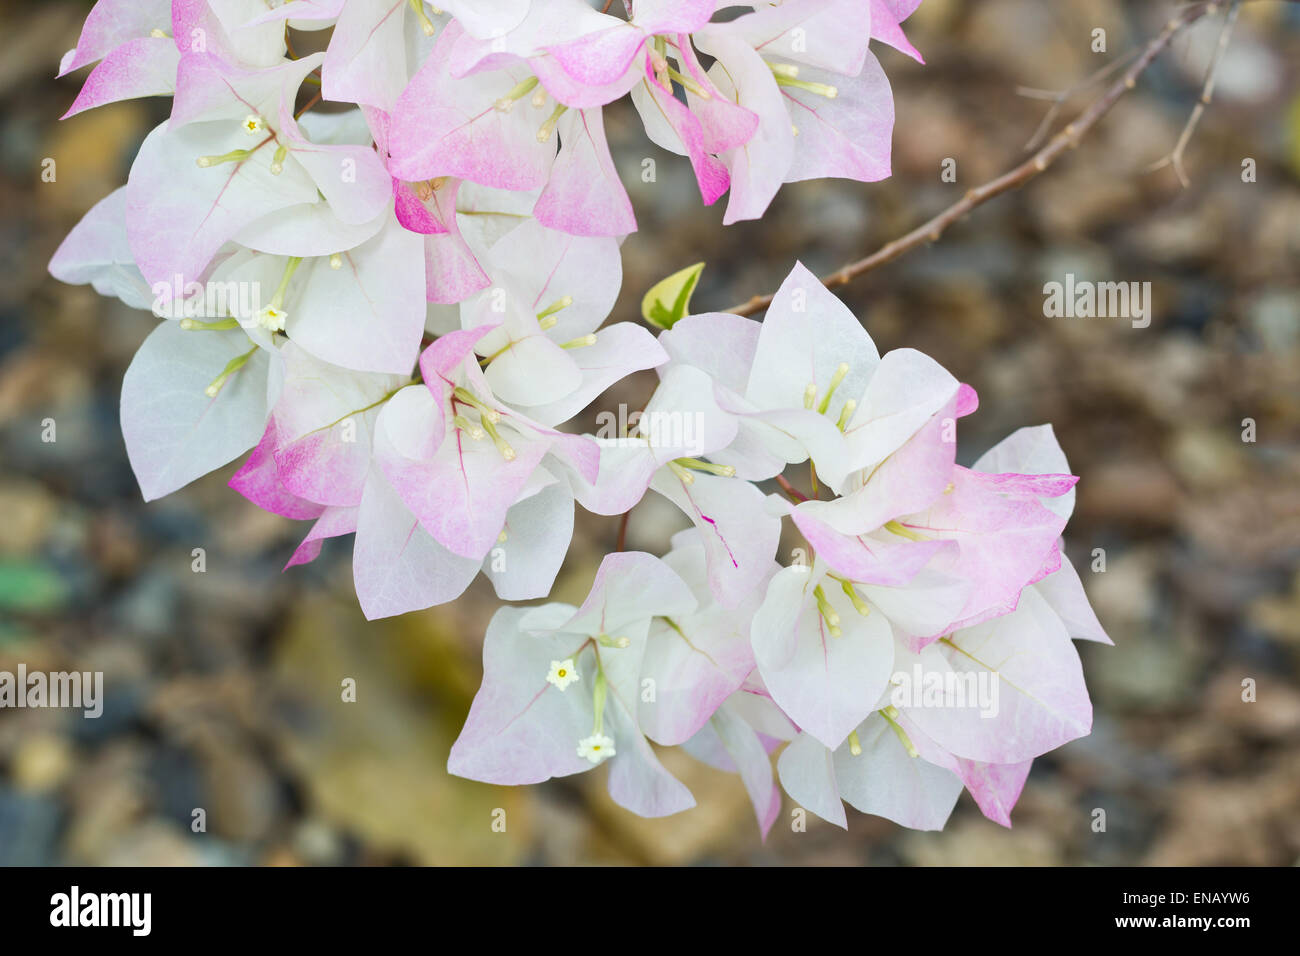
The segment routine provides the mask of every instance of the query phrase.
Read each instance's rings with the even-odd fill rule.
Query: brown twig
[[[625,550],[627,531],[630,518],[631,510],[622,514],[619,525],[617,536],[615,552],[622,552]]]
[[[295,119],[299,118],[311,109],[318,103],[322,101],[322,93],[317,91],[295,114]]]
[[[800,502],[811,500],[796,488],[782,475],[778,475],[774,478],[777,483],[788,496]]]
[[[1068,101],[1079,92],[1094,86],[1131,61],[1141,51],[1133,50],[1128,54],[1114,60],[1081,81],[1061,90],[1049,90],[1020,86],[1015,90],[1018,96],[1048,101],[1052,104],[1035,131],[1026,144],[1025,149],[1031,151],[1039,147],[1043,140],[1047,136],[1060,112]]]
[[[1082,139],[1136,83],[1138,79],[1181,31],[1218,7],[1214,0],[1206,0],[1185,7],[1175,13],[1160,32],[1096,101],[1024,162],[1006,173],[967,192],[963,198],[905,235],[886,244],[871,255],[844,266],[821,280],[826,287],[835,288],[896,259],[913,249],[939,240],[945,231],[975,208],[1002,194],[1022,186],[1046,170],[1064,153],[1077,146]],[[741,315],[752,315],[766,309],[771,303],[773,295],[756,296],[725,311]],[[1233,0],[1234,9],[1241,0]]]
[[[1201,95],[1183,129],[1173,149],[1169,154],[1147,168],[1146,172],[1153,172],[1168,166],[1172,166],[1182,186],[1189,189],[1190,183],[1183,164],[1184,152],[1205,110],[1211,102],[1218,70],[1227,48],[1243,0],[1232,0],[1225,17],[1214,55],[1206,72]]]

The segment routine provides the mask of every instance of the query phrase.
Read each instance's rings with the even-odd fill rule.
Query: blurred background
[[[457,603],[383,622],[364,622],[351,589],[351,539],[331,541],[315,565],[279,572],[306,527],[263,513],[224,486],[235,465],[146,506],[127,463],[116,412],[124,368],[156,320],[48,276],[46,262],[79,215],[123,181],[140,140],[168,109],[163,99],[116,104],[58,123],[86,74],[52,80],[90,5],[72,0],[7,1],[0,27],[0,669],[104,671],[105,711],[96,721],[58,710],[0,710],[0,864],[1294,864],[1300,861],[1300,67],[1300,6],[1248,2],[1220,73],[1216,96],[1187,152],[1190,190],[1169,171],[1143,172],[1171,149],[1198,95],[1218,22],[1186,33],[1078,149],[1026,188],[984,205],[943,239],[841,290],[883,351],[906,345],[928,352],[981,394],[979,413],[963,421],[960,460],[967,464],[1012,429],[1050,421],[1082,482],[1066,546],[1116,647],[1080,646],[1096,709],[1093,734],[1037,761],[1008,831],[983,819],[965,796],[944,833],[917,834],[851,810],[848,834],[812,818],[807,833],[790,831],[791,802],[763,844],[739,781],[671,752],[664,759],[697,796],[698,808],[667,820],[644,821],[610,804],[601,771],[533,788],[491,788],[447,776],[444,761],[481,677],[480,637],[498,602],[482,579]],[[703,258],[708,264],[694,307],[718,310],[775,287],[797,258],[821,274],[863,255],[1020,161],[1047,104],[1015,95],[1017,86],[1065,89],[1156,34],[1173,5],[1115,0],[927,0],[906,27],[928,66],[879,50],[896,94],[895,178],[875,185],[825,181],[785,187],[763,223],[720,227],[722,207],[702,208],[687,164],[648,145],[630,108],[608,111],[609,132],[642,228],[625,243],[625,287],[615,318],[635,319],[641,294],[661,276]],[[1149,329],[1115,319],[1045,319],[1042,284],[1069,274],[1106,281],[1151,281],[1155,306]],[[614,546],[618,520],[579,514],[575,543],[553,598],[580,601],[603,554]],[[660,551],[681,519],[652,495],[632,516],[629,547]],[[641,377],[602,401],[640,407],[652,384]],[[640,183],[640,160],[657,158],[658,182]],[[57,183],[41,182],[42,158],[57,158]],[[340,702],[342,678],[357,680],[357,703]],[[957,160],[957,183],[940,181],[943,159]],[[191,550],[206,549],[206,572],[191,571]],[[1105,549],[1105,573],[1088,570],[1094,548]],[[41,441],[43,419],[57,421],[57,442]],[[1242,703],[1244,678],[1257,682],[1257,703]],[[1092,832],[1093,808],[1106,810],[1107,832]],[[206,810],[206,833],[191,832],[194,808]],[[1257,442],[1242,442],[1243,418],[1256,421]],[[1107,53],[1091,51],[1095,28],[1106,30]],[[493,809],[506,809],[506,833],[492,831]],[[1243,159],[1256,161],[1257,182],[1242,182]]]

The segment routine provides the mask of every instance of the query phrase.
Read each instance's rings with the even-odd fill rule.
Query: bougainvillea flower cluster
[[[798,0],[743,5],[709,0],[638,0],[621,4],[550,0],[99,0],[60,75],[93,66],[68,115],[133,96],[172,96],[171,115],[142,142],[125,185],[93,207],[55,254],[50,271],[159,316],[123,380],[121,430],[145,498],[164,496],[244,455],[229,485],[260,508],[311,525],[287,566],[314,561],[327,538],[352,535],[355,593],[370,619],[452,602],[482,573],[505,602],[547,598],[571,544],[575,508],[623,516],[653,490],[683,514],[667,555],[617,551],[603,560],[584,604],[502,608],[487,627],[483,683],[448,763],[455,775],[519,785],[607,766],[609,794],[632,812],[652,817],[688,809],[695,798],[661,763],[655,748],[680,747],[699,761],[740,775],[765,835],[787,796],[827,821],[846,826],[844,804],[918,828],[941,828],[964,787],[987,816],[1005,825],[1034,758],[1090,731],[1091,709],[1073,639],[1107,641],[1060,546],[1076,483],[1049,425],[1019,430],[968,468],[956,465],[956,423],[977,409],[976,394],[926,355],[904,348],[881,355],[860,322],[801,265],[789,274],[762,322],[726,313],[679,314],[651,326],[609,319],[621,287],[620,242],[637,224],[625,182],[645,167],[621,168],[605,139],[604,110],[634,110],[650,143],[685,158],[706,205],[725,199],[724,223],[761,218],[782,184],[828,176],[871,182],[889,176],[893,94],[872,49],[884,43],[920,60],[900,28],[920,0]],[[635,423],[614,436],[582,434],[573,422],[619,380],[653,370],[659,384]],[[798,533],[805,544],[782,566],[781,535]]]

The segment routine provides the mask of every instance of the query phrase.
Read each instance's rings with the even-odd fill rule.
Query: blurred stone
[[[48,866],[58,858],[55,843],[60,823],[60,811],[57,805],[42,796],[23,794],[0,787],[0,866],[11,867]]]
[[[900,841],[900,850],[906,864],[924,866],[1058,866],[1063,862],[1059,851],[1044,834],[1028,829],[1015,828],[1007,830],[987,820],[971,820],[949,825],[942,833],[922,832],[906,832]]]
[[[1244,447],[1236,435],[1230,435],[1223,430],[1191,427],[1180,431],[1174,436],[1168,456],[1180,478],[1193,487],[1212,489],[1240,481],[1246,471]]]
[[[208,831],[228,840],[244,843],[254,843],[268,838],[286,810],[279,786],[259,760],[241,748],[212,735],[201,749],[206,788],[210,803],[208,817]]]
[[[206,862],[197,849],[177,827],[157,821],[150,821],[126,830],[114,837],[104,851],[100,865],[115,867],[160,867],[197,866]]]
[[[1233,779],[1186,779],[1171,794],[1170,820],[1163,835],[1141,862],[1151,866],[1210,866],[1219,865],[1274,866],[1293,865],[1300,850],[1300,835],[1293,823],[1300,815],[1300,758],[1293,752]]]
[[[696,761],[678,749],[656,748],[656,752],[664,766],[696,795],[697,805],[688,811],[658,819],[642,819],[614,803],[606,788],[607,770],[584,774],[581,785],[590,807],[620,843],[628,847],[636,859],[654,865],[680,865],[740,841],[756,840],[759,833],[752,807],[738,776],[721,772]]]
[[[1280,289],[1261,292],[1250,304],[1250,321],[1264,348],[1270,351],[1287,352],[1300,348],[1300,294]]]
[[[43,541],[51,525],[56,506],[54,498],[37,482],[15,479],[0,480],[0,515],[4,515],[4,521],[0,523],[0,555],[11,556],[26,556],[31,554]]]
[[[1278,740],[1284,740],[1300,733],[1300,690],[1270,675],[1260,677],[1253,667],[1245,666],[1233,667],[1228,664],[1211,684],[1207,692],[1211,715],[1231,728],[1256,737]],[[1242,685],[1245,679],[1254,680],[1253,700],[1243,700],[1246,690]]]
[[[482,785],[453,777],[446,772],[447,749],[460,727],[440,724],[428,701],[422,701],[406,686],[408,659],[394,640],[393,622],[364,622],[355,606],[317,598],[297,609],[277,651],[276,671],[303,696],[307,725],[282,740],[288,762],[305,785],[313,807],[328,820],[358,833],[371,845],[397,851],[420,863],[444,865],[468,864],[487,865],[518,862],[531,842],[531,811],[528,791]],[[341,700],[341,683],[346,677],[356,681],[356,702]],[[445,636],[435,636],[449,657],[458,652]],[[505,832],[493,830],[495,821],[504,821]]]
[[[1145,526],[1157,526],[1170,524],[1174,517],[1174,508],[1181,495],[1180,489],[1164,463],[1156,459],[1118,461],[1091,469],[1088,479],[1079,486],[1078,510],[1093,520],[1126,521]]]
[[[63,840],[68,862],[84,865],[105,865],[119,846],[123,835],[142,820],[148,805],[146,786],[142,772],[143,755],[138,744],[114,744],[81,764],[81,772],[73,779],[69,802],[73,813]]]
[[[38,793],[48,792],[56,788],[67,778],[74,765],[73,750],[66,738],[52,733],[41,733],[26,737],[20,744],[12,759],[11,772],[15,786],[22,791]]]
[[[1255,625],[1277,636],[1291,645],[1300,648],[1300,573],[1297,573],[1288,594],[1281,596],[1269,595],[1258,599],[1249,607],[1250,618]]]

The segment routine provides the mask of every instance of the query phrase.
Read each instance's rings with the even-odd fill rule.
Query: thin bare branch
[[[1056,91],[1025,87],[1017,87],[1016,94],[1029,98],[1052,101],[1052,105],[1035,131],[1026,144],[1026,150],[1031,151],[1039,147],[1050,131],[1058,115],[1068,101],[1078,93],[1099,83],[1131,61],[1138,54],[1139,50],[1133,50],[1124,56],[1112,61],[1083,80],[1065,89]]]
[[[1146,45],[1122,74],[1106,88],[1103,94],[1024,162],[998,177],[968,191],[963,198],[903,236],[888,243],[870,255],[844,266],[821,280],[829,288],[841,287],[860,276],[884,265],[925,244],[938,241],[947,229],[977,207],[1002,194],[1020,187],[1045,171],[1064,153],[1074,148],[1136,83],[1139,78],[1184,29],[1218,8],[1219,4],[1209,0],[1187,5],[1174,13],[1161,32]],[[739,315],[752,315],[766,309],[772,301],[772,294],[755,296],[726,310]],[[1235,7],[1242,0],[1232,0]]]
[[[1206,74],[1201,95],[1186,123],[1172,151],[1161,159],[1147,167],[1146,172],[1153,172],[1171,165],[1184,189],[1190,187],[1190,180],[1186,174],[1183,160],[1186,148],[1204,112],[1211,102],[1218,70],[1228,47],[1230,38],[1243,0],[1231,0],[1219,36],[1217,47]]]

